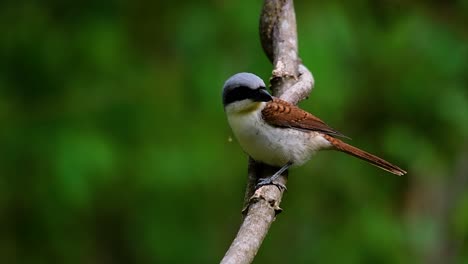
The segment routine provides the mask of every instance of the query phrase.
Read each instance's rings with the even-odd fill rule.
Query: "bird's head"
[[[262,79],[251,73],[237,73],[229,78],[225,83],[223,89],[223,102],[224,108],[227,113],[231,113],[248,112],[256,110],[267,102],[273,99],[266,89],[265,85]]]

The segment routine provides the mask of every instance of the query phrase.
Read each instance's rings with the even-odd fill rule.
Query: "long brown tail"
[[[348,144],[347,144],[340,140],[332,137],[328,135],[325,135],[325,138],[334,146],[336,150],[352,155],[358,158],[368,162],[384,170],[399,176],[406,174],[407,172],[399,167],[388,162],[376,156]]]

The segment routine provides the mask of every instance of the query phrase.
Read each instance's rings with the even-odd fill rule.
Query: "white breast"
[[[289,128],[281,128],[268,125],[261,116],[261,111],[257,110],[246,113],[236,113],[228,114],[228,121],[236,138],[245,152],[250,155],[253,159],[275,166],[282,166],[291,161],[295,167],[306,163],[317,150],[330,148],[331,144],[317,132],[305,131]]]

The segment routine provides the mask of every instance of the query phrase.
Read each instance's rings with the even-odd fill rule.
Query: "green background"
[[[181,1],[39,1],[2,1],[0,12],[0,263],[216,263],[222,258],[238,228],[246,178],[247,157],[232,137],[221,103],[221,89],[225,80],[235,72],[250,71],[268,81],[272,67],[261,49],[258,34],[258,22],[262,1],[241,0]],[[397,177],[349,156],[336,152],[320,152],[307,165],[290,171],[289,189],[282,202],[284,210],[273,225],[256,259],[256,263],[468,263],[468,1],[301,1],[296,2],[300,56],[315,76],[316,84],[309,98],[299,104],[351,138],[352,144],[374,153],[408,170],[407,176]]]

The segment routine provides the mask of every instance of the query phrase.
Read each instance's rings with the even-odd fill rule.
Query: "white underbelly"
[[[295,166],[299,166],[307,162],[316,151],[331,147],[330,143],[320,135],[320,133],[309,131],[305,131],[289,128],[283,128],[273,127],[264,122],[259,113],[252,113],[247,115],[236,115],[228,118],[230,124],[236,138],[243,149],[248,154],[255,160],[260,161],[273,166],[282,166],[291,161]]]

